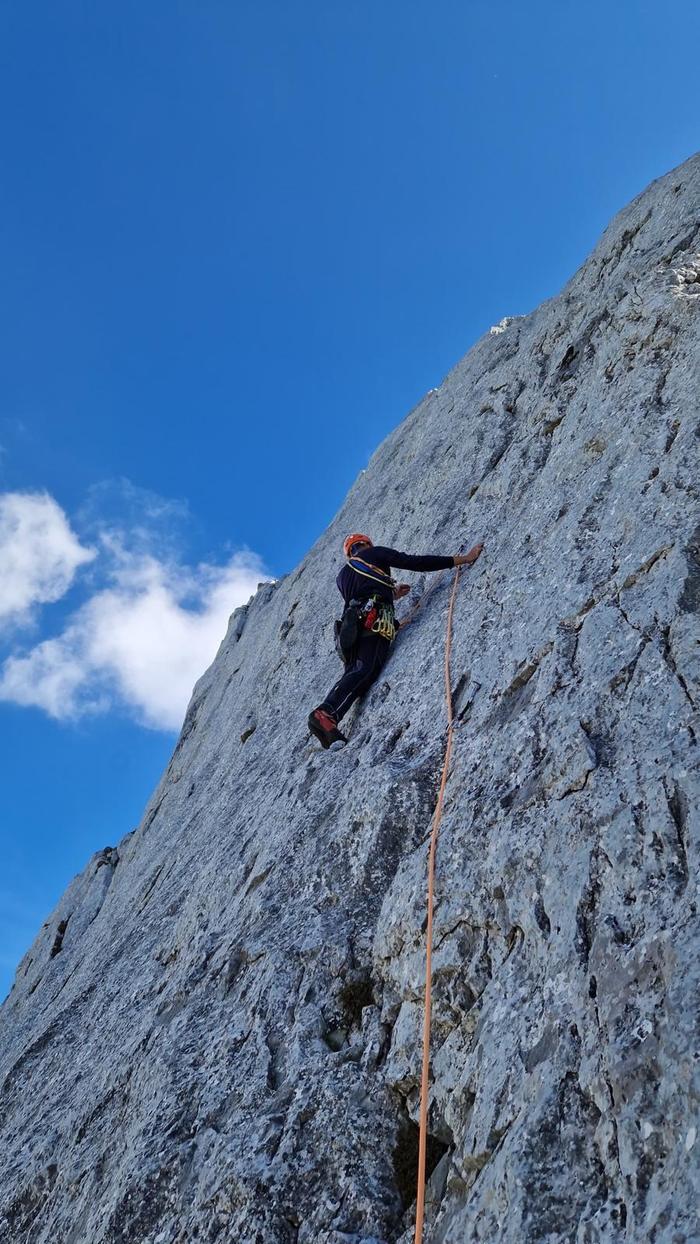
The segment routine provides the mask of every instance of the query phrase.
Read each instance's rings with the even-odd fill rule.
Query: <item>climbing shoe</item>
[[[332,715],[319,708],[311,712],[308,718],[308,728],[319,740],[326,750],[335,742],[345,743],[347,740],[337,728],[336,720]]]

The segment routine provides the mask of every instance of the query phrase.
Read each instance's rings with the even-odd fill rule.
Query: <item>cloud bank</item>
[[[44,546],[41,583],[53,586],[40,586],[31,561],[23,568],[21,549],[13,548],[17,584],[24,585],[23,608],[26,613],[37,601],[54,600],[66,589],[81,562],[98,557],[92,571],[102,574],[102,584],[69,616],[61,632],[22,652],[8,655],[0,671],[0,699],[40,708],[58,720],[76,719],[87,713],[104,712],[117,706],[128,709],[144,726],[175,731],[181,723],[194,683],[214,657],[233,609],[247,601],[267,574],[259,557],[250,551],[235,552],[223,566],[203,563],[191,568],[145,549],[141,528],[136,552],[129,547],[128,532],[111,530],[100,533],[98,552],[83,549],[63,513],[53,500],[46,498],[61,518],[63,542],[54,542],[55,556]],[[23,494],[5,494],[16,501]]]

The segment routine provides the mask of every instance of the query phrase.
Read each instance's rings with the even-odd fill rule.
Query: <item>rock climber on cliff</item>
[[[336,626],[336,642],[346,666],[345,672],[321,704],[309,714],[308,727],[326,749],[336,742],[345,743],[346,739],[338,729],[338,723],[358,697],[365,693],[377,678],[388,656],[397,629],[393,601],[404,596],[411,590],[409,585],[396,583],[390,573],[391,568],[431,572],[475,563],[484,546],[478,543],[467,553],[453,556],[411,555],[384,546],[374,546],[369,536],[355,533],[345,539],[343,549],[346,561],[335,580],[345,602],[342,619]]]

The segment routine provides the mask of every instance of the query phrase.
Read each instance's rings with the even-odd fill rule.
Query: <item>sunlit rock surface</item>
[[[377,451],[332,524],[296,570],[236,612],[214,663],[197,685],[175,752],[138,829],[88,862],[38,936],[0,1013],[0,1238],[21,1244],[396,1244],[410,1240],[415,1179],[427,840],[445,740],[442,656],[450,575],[414,577],[413,615],[376,687],[349,720],[350,746],[330,756],[306,737],[305,716],[340,673],[331,638],[342,536],[369,523],[375,540],[411,551],[450,552],[484,538],[486,553],[462,578],[456,607],[452,673],[457,729],[438,855],[427,1244],[698,1240],[698,1018],[700,1007],[697,893],[700,655],[700,157],[655,183],[614,220],[593,254],[557,298],[487,334]]]

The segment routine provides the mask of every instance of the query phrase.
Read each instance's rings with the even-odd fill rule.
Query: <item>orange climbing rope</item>
[[[432,961],[432,942],[436,848],[451,757],[453,736],[453,711],[450,672],[450,660],[453,612],[459,578],[459,567],[457,565],[448,609],[444,665],[445,693],[448,723],[446,748],[439,791],[433,818],[428,861],[428,882],[426,948],[425,1003],[424,1011],[422,1068],[420,1098],[419,1139],[416,1214],[415,1244],[422,1244],[424,1219],[430,1050]]]

